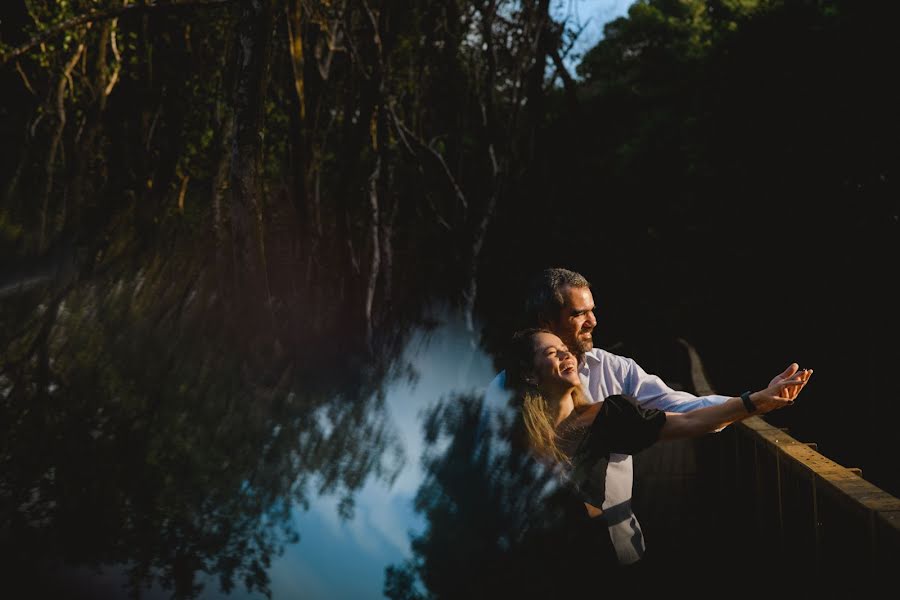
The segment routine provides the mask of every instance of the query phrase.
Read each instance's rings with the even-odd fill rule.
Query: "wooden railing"
[[[832,582],[852,582],[858,597],[862,591],[877,589],[876,583],[887,583],[886,597],[896,597],[900,579],[900,499],[865,480],[858,469],[847,468],[820,454],[814,444],[804,443],[759,417],[751,418],[699,439],[659,443],[635,457],[635,512],[643,523],[648,548],[661,563],[678,565],[679,576],[685,574],[684,565],[691,565],[689,572],[707,575],[717,570],[731,574],[731,566],[739,565],[738,573],[754,572],[773,581],[789,580],[805,589],[830,589]],[[692,389],[699,395],[713,394],[695,350],[685,343],[691,362]]]
[[[722,455],[724,471],[731,474],[722,480],[729,483],[746,516],[752,515],[753,528],[760,539],[777,543],[783,555],[791,557],[796,569],[816,574],[855,573],[860,576],[884,575],[888,571],[900,577],[900,500],[862,478],[856,470],[847,468],[825,457],[808,444],[799,441],[758,417],[752,417],[735,426],[731,438],[732,456]]]

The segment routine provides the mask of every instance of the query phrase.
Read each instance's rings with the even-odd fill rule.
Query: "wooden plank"
[[[759,417],[752,417],[740,423],[750,432],[763,440],[767,449],[780,455],[784,460],[792,462],[794,466],[814,473],[817,478],[821,479],[825,490],[829,489],[840,494],[848,496],[850,500],[859,504],[865,509],[875,511],[900,511],[900,500],[857,475],[849,469],[829,459],[807,445],[793,438],[780,429],[769,424]]]
[[[898,547],[900,547],[900,511],[881,511],[876,517],[876,527],[885,537],[892,536],[898,543]]]

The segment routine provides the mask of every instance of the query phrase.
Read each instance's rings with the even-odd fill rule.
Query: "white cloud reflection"
[[[295,522],[301,538],[299,543],[285,550],[285,554],[273,564],[271,575],[273,598],[292,597],[292,590],[303,589],[303,598],[383,598],[384,568],[391,564],[399,563],[410,556],[410,532],[420,533],[425,525],[423,517],[414,512],[413,500],[424,478],[421,460],[424,450],[422,415],[441,399],[463,393],[481,393],[494,375],[490,358],[482,352],[460,320],[453,320],[426,334],[414,334],[403,357],[412,363],[418,374],[417,380],[411,383],[405,379],[391,383],[385,391],[385,404],[388,422],[401,441],[407,461],[392,484],[371,477],[356,495],[353,519],[343,520],[338,513],[339,496],[321,496],[311,499],[308,510],[295,509]]]

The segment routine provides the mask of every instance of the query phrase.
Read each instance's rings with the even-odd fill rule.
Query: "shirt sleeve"
[[[674,390],[664,383],[658,376],[646,373],[633,359],[627,358],[623,386],[623,392],[634,397],[639,405],[643,408],[652,409],[669,412],[687,412],[697,409],[721,404],[728,400],[728,396],[718,395],[696,396],[687,392]]]

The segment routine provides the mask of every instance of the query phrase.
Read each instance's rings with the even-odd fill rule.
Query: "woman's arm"
[[[802,371],[791,377],[774,379],[766,389],[752,393],[750,399],[755,408],[753,413],[748,412],[741,398],[737,397],[731,398],[722,404],[695,410],[685,413],[666,413],[666,421],[660,432],[660,439],[673,439],[695,437],[715,430],[753,415],[763,414],[793,404],[793,400],[813,371]]]

